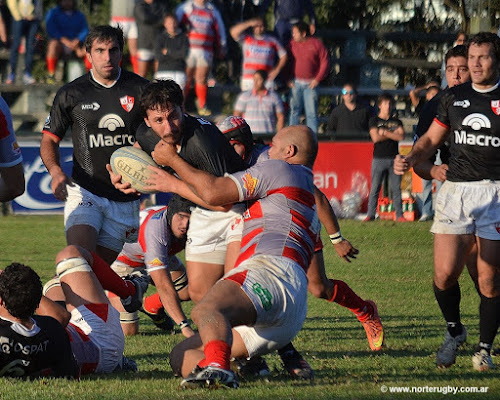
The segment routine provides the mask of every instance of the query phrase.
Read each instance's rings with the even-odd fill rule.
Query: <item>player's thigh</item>
[[[188,279],[188,289],[190,297],[195,303],[200,301],[208,291],[224,274],[224,266],[221,264],[212,264],[195,261],[186,261],[186,268]]]
[[[474,241],[474,236],[470,235],[434,234],[434,282],[438,288],[443,290],[452,286],[457,282],[458,278],[462,272],[471,247]]]

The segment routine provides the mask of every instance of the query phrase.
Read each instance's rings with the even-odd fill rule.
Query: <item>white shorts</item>
[[[243,226],[243,222],[242,215],[245,209],[244,204],[236,204],[227,212],[211,211],[196,207],[191,214],[187,237],[185,252],[185,257],[187,261],[195,261],[213,264],[223,265],[228,243],[236,241],[241,241]]]
[[[147,49],[142,48],[137,50],[137,59],[140,61],[149,62],[154,60],[155,59],[155,55],[153,50]]]
[[[173,80],[183,89],[185,88],[187,79],[186,77],[186,73],[183,71],[156,71],[154,75],[154,79],[160,80],[164,79],[165,80],[169,79]]]
[[[242,338],[250,357],[269,353],[281,348],[287,344],[295,337],[302,327],[307,313],[307,277],[300,265],[285,257],[259,255],[245,261],[222,278],[232,280],[240,284],[242,289],[252,302],[256,310],[257,316],[255,326],[238,326],[234,328]]]
[[[500,181],[482,180],[484,181],[466,182],[455,182],[445,181],[438,193],[435,206],[435,213],[434,222],[431,228],[431,232],[437,234],[473,234],[484,239],[495,240],[500,240]]]
[[[213,63],[213,59],[214,57],[213,52],[202,49],[195,48],[197,49],[190,49],[186,61],[187,68],[206,67],[211,67]]]
[[[93,194],[75,183],[66,186],[68,194],[64,210],[64,222],[66,231],[71,227],[77,225],[85,225],[92,226],[98,233],[98,237],[97,244],[109,249],[120,252],[125,242],[133,242],[137,241],[139,226],[139,200],[128,202],[119,202],[110,200]]]
[[[118,17],[112,17],[110,24],[111,26],[116,27],[120,26],[122,28],[125,39],[138,39],[138,33],[137,26],[136,22],[134,18]]]
[[[121,366],[125,341],[122,329],[120,325],[119,314],[114,308],[107,304],[90,304],[80,306],[72,310],[71,315],[71,319],[66,329],[70,336],[72,349],[78,364],[83,373],[99,372],[102,373],[110,373],[114,371],[117,366]],[[106,321],[94,313],[91,309],[100,314],[104,314],[107,316]]]

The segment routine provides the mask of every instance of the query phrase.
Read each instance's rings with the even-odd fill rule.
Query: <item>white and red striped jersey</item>
[[[276,38],[266,34],[259,38],[249,34],[244,34],[240,36],[239,41],[242,47],[243,58],[242,69],[242,77],[245,79],[252,79],[254,74],[258,70],[264,70],[267,72],[271,71],[274,67],[278,57],[278,59],[286,55],[286,51]]]
[[[191,49],[201,49],[212,52],[214,51],[214,45],[221,49],[226,49],[226,36],[225,27],[221,15],[211,2],[206,2],[204,7],[200,7],[194,4],[193,0],[188,0],[177,7],[176,12],[176,16],[180,24],[186,27]]]
[[[316,211],[312,169],[301,165],[292,165],[280,160],[268,160],[259,163],[246,170],[229,175],[237,185],[241,201],[248,200],[247,209],[244,214],[244,224],[240,255],[235,266],[254,255],[267,255],[284,256],[298,263],[304,270],[308,268],[321,227]]]

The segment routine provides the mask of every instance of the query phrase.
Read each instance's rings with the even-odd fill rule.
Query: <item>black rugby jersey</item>
[[[399,142],[391,139],[388,139],[383,141],[374,143],[373,158],[394,158],[399,152]],[[393,130],[400,126],[402,126],[402,122],[398,119],[394,117],[390,117],[389,119],[383,119],[377,116],[371,118],[369,122],[369,128],[377,127],[384,128],[389,130]]]
[[[115,84],[111,87],[105,87],[96,82],[89,73],[63,86],[57,93],[49,116],[43,128],[43,134],[52,134],[62,139],[70,127],[73,144],[73,164],[72,179],[82,187],[99,196],[116,201],[132,201],[138,198],[134,195],[126,195],[113,187],[105,166],[109,161],[112,153],[120,147],[134,145],[137,128],[143,120],[139,105],[139,98],[142,88],[148,81],[126,70],[121,70],[121,75]]]
[[[179,155],[187,162],[194,167],[216,176],[222,176],[226,173],[232,173],[246,169],[245,163],[238,155],[226,138],[215,125],[203,119],[190,116],[185,114],[182,128],[181,147]],[[151,154],[160,138],[149,128],[144,124],[137,130],[137,140],[143,150]]]
[[[35,327],[30,334],[17,332],[14,327],[19,324],[0,318],[0,376],[26,378],[33,378],[46,376],[61,377],[79,377],[79,369],[72,352],[68,335],[63,327],[53,317],[43,316],[33,316],[33,320],[39,329]]]
[[[500,90],[497,86],[486,92],[479,92],[472,88],[472,83],[469,82],[449,89],[442,96],[435,121],[450,130],[448,138],[450,145],[450,153],[449,168],[447,172],[447,179],[454,182],[469,181],[476,181],[485,179],[500,180]]]

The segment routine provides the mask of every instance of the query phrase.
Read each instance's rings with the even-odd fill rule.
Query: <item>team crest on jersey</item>
[[[500,100],[492,100],[491,103],[491,108],[493,112],[497,115],[500,115]]]
[[[120,98],[120,102],[125,111],[129,112],[133,109],[135,100],[134,101],[134,97],[126,95],[126,96]]]
[[[250,197],[255,193],[255,191],[258,181],[258,179],[251,176],[252,175],[248,173],[243,176],[244,188],[245,188],[247,192],[247,196]]]

